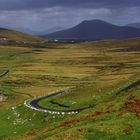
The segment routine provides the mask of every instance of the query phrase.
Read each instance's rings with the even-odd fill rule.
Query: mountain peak
[[[85,20],[81,22],[83,23],[108,23],[104,21],[99,19],[95,19],[93,20]]]
[[[140,37],[140,30],[135,28],[124,26],[125,27],[115,25],[102,20],[96,19],[92,20],[85,20],[79,24],[73,27],[66,30],[61,31],[50,34],[49,33],[46,37],[53,39],[69,39],[86,40],[97,40],[114,39],[122,39],[127,38]]]
[[[87,28],[91,27],[89,28],[95,27],[99,28],[98,27],[100,28],[101,27],[116,26],[117,25],[114,25],[105,21],[97,19],[93,19],[95,20],[85,20],[83,21],[78,25],[76,27],[80,26],[84,28],[85,27],[89,27]]]

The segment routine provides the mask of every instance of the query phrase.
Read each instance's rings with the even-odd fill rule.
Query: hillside
[[[19,41],[30,42],[39,42],[45,40],[39,37],[24,33],[12,30],[11,30],[4,28],[0,28],[0,38],[1,40],[5,38],[7,40]]]
[[[39,48],[11,46],[4,46],[0,45],[0,119],[0,140],[65,140],[115,140],[140,140],[140,93],[140,39],[134,39],[118,40],[87,42],[68,44],[57,43],[51,48]],[[30,102],[39,97],[43,97],[37,104],[43,108],[52,110],[67,111],[84,108],[85,109],[76,114],[55,114],[53,113],[34,110],[27,106]],[[62,90],[63,89],[66,91],[62,94],[51,96],[52,94]],[[50,98],[45,98],[48,94]]]
[[[131,27],[123,26],[119,26],[108,23],[104,21],[98,20],[93,20],[89,21],[84,21],[78,25],[72,28],[65,30],[49,34],[43,36],[52,39],[69,39],[86,40],[97,40],[114,39],[122,39],[129,38],[140,37],[140,29],[138,29]]]
[[[126,25],[130,27],[140,28],[140,23],[132,23],[130,24]]]

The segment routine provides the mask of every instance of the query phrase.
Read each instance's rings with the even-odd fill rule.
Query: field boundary
[[[5,70],[3,74],[0,75],[0,78],[6,76],[9,72],[10,74],[10,70]]]

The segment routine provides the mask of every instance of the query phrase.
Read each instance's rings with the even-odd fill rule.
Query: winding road
[[[40,111],[47,112],[53,114],[75,114],[80,112],[90,107],[91,106],[87,107],[73,110],[65,110],[49,109],[50,108],[40,106],[38,103],[42,100],[49,98],[53,96],[61,95],[65,93],[67,93],[65,92],[69,89],[68,88],[63,90],[57,91],[46,96],[35,98],[37,99],[32,99],[34,100],[27,102],[29,103],[25,102],[25,104],[26,106],[32,109]],[[139,84],[140,86],[140,79],[137,79],[137,80],[131,83],[127,86],[120,90],[117,94],[117,95],[121,93],[122,92],[130,90],[132,88],[134,88],[138,86]]]
[[[86,109],[90,107],[87,107],[73,110],[64,110],[50,109],[46,107],[43,107],[38,104],[40,101],[54,96],[61,95],[65,93],[67,93],[65,92],[71,88],[67,88],[67,89],[60,90],[53,93],[50,93],[49,95],[41,97],[36,98],[30,101],[28,100],[25,101],[24,104],[26,106],[29,108],[39,111],[46,112],[53,114],[57,114],[59,115],[63,114],[61,115],[68,114],[75,114],[81,112],[81,111]],[[5,70],[0,76],[0,78],[6,76],[9,72],[10,74],[10,70]]]
[[[44,107],[40,106],[38,103],[42,100],[55,96],[64,94],[68,89],[66,89],[64,90],[57,91],[54,93],[52,93],[46,96],[40,97],[37,98],[30,101],[25,101],[24,104],[28,107],[34,110],[45,112],[47,112],[51,114],[56,114],[60,115],[63,114],[61,115],[68,114],[76,114],[88,108],[90,107],[87,107],[73,110],[63,110],[51,109]]]

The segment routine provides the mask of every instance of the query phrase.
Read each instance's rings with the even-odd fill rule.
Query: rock
[[[6,96],[2,94],[0,94],[0,102],[3,102],[7,100],[7,96]]]

